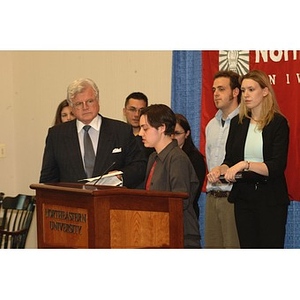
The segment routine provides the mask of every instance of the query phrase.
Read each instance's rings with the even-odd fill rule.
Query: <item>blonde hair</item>
[[[274,117],[274,114],[277,113],[281,114],[280,109],[277,102],[275,94],[269,79],[267,75],[263,71],[257,70],[252,70],[243,76],[241,82],[245,79],[251,79],[258,83],[262,89],[268,88],[269,92],[264,98],[262,103],[262,107],[258,122],[258,129],[262,130],[263,128],[271,122]],[[251,119],[250,109],[246,107],[244,99],[242,98],[240,108],[239,117],[239,121],[241,124],[244,117]]]

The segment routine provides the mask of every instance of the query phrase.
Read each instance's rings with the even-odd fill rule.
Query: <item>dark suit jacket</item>
[[[281,114],[275,114],[274,119],[264,128],[262,133],[263,141],[263,153],[264,163],[267,165],[269,173],[269,178],[267,183],[261,185],[262,192],[261,195],[264,201],[271,205],[289,203],[286,181],[284,173],[286,167],[287,161],[289,138],[289,127],[286,119]],[[248,118],[244,118],[242,124],[238,123],[238,115],[231,120],[231,123],[229,133],[226,145],[226,155],[223,163],[230,167],[242,160],[244,160],[244,151],[247,134],[250,121]],[[253,193],[251,193],[251,189],[247,183],[234,183],[229,198],[229,202],[234,202],[241,198],[249,198],[253,197]]]
[[[102,117],[99,139],[93,176],[97,176],[102,175],[109,166],[115,161],[115,165],[111,169],[123,171],[124,186],[131,188],[135,187],[143,181],[146,169],[146,160],[138,146],[135,138],[132,132],[132,127],[123,122]],[[40,178],[40,183],[63,182],[76,182],[86,177],[83,160],[82,159],[76,125],[76,119],[53,127],[49,129],[45,147],[42,168]],[[113,153],[113,149],[120,149],[117,152]]]

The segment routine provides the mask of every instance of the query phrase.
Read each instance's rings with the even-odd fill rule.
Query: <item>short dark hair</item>
[[[174,134],[176,123],[176,118],[174,113],[171,109],[171,108],[166,105],[162,104],[154,104],[147,107],[144,107],[141,111],[141,116],[146,115],[147,116],[147,120],[150,125],[151,126],[157,129],[161,126],[165,125],[166,129],[165,131],[165,135],[169,135],[170,137],[173,133]]]
[[[239,74],[235,72],[228,70],[221,70],[223,71],[218,71],[214,76],[214,80],[221,77],[229,78],[230,80],[230,86],[233,91],[236,88],[240,89],[239,90],[238,99],[238,103],[240,103],[241,99],[241,78]]]
[[[148,105],[148,99],[146,95],[141,92],[134,92],[130,94],[129,94],[126,99],[125,102],[125,107],[127,106],[129,99],[134,99],[141,100],[145,101],[147,107]]]

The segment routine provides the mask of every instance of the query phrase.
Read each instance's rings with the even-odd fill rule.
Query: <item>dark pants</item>
[[[238,199],[235,203],[235,216],[238,234],[241,248],[284,248],[285,228],[287,218],[288,204],[267,205],[267,200],[255,196],[250,199]]]

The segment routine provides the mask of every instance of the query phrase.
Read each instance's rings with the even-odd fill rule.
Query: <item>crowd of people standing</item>
[[[193,143],[189,122],[184,115],[173,112],[171,108],[163,104],[148,105],[148,97],[140,92],[134,92],[126,97],[123,112],[126,122],[108,118],[100,114],[99,89],[93,80],[86,78],[76,79],[67,87],[67,98],[60,103],[56,112],[54,126],[49,129],[46,141],[40,177],[40,183],[62,182],[73,182],[102,174],[112,165],[114,170],[123,171],[123,183],[127,188],[188,193],[188,198],[183,201],[184,248],[201,248],[201,240],[199,226],[199,207],[198,202],[206,178],[205,238],[204,248],[283,248],[289,200],[284,172],[286,166],[289,137],[289,128],[287,120],[280,112],[274,92],[266,74],[258,70],[254,70],[241,77],[232,71],[221,71],[216,73],[212,81],[212,93],[217,112],[207,125],[205,131],[206,147],[203,155]],[[237,174],[241,175],[238,180]]]

